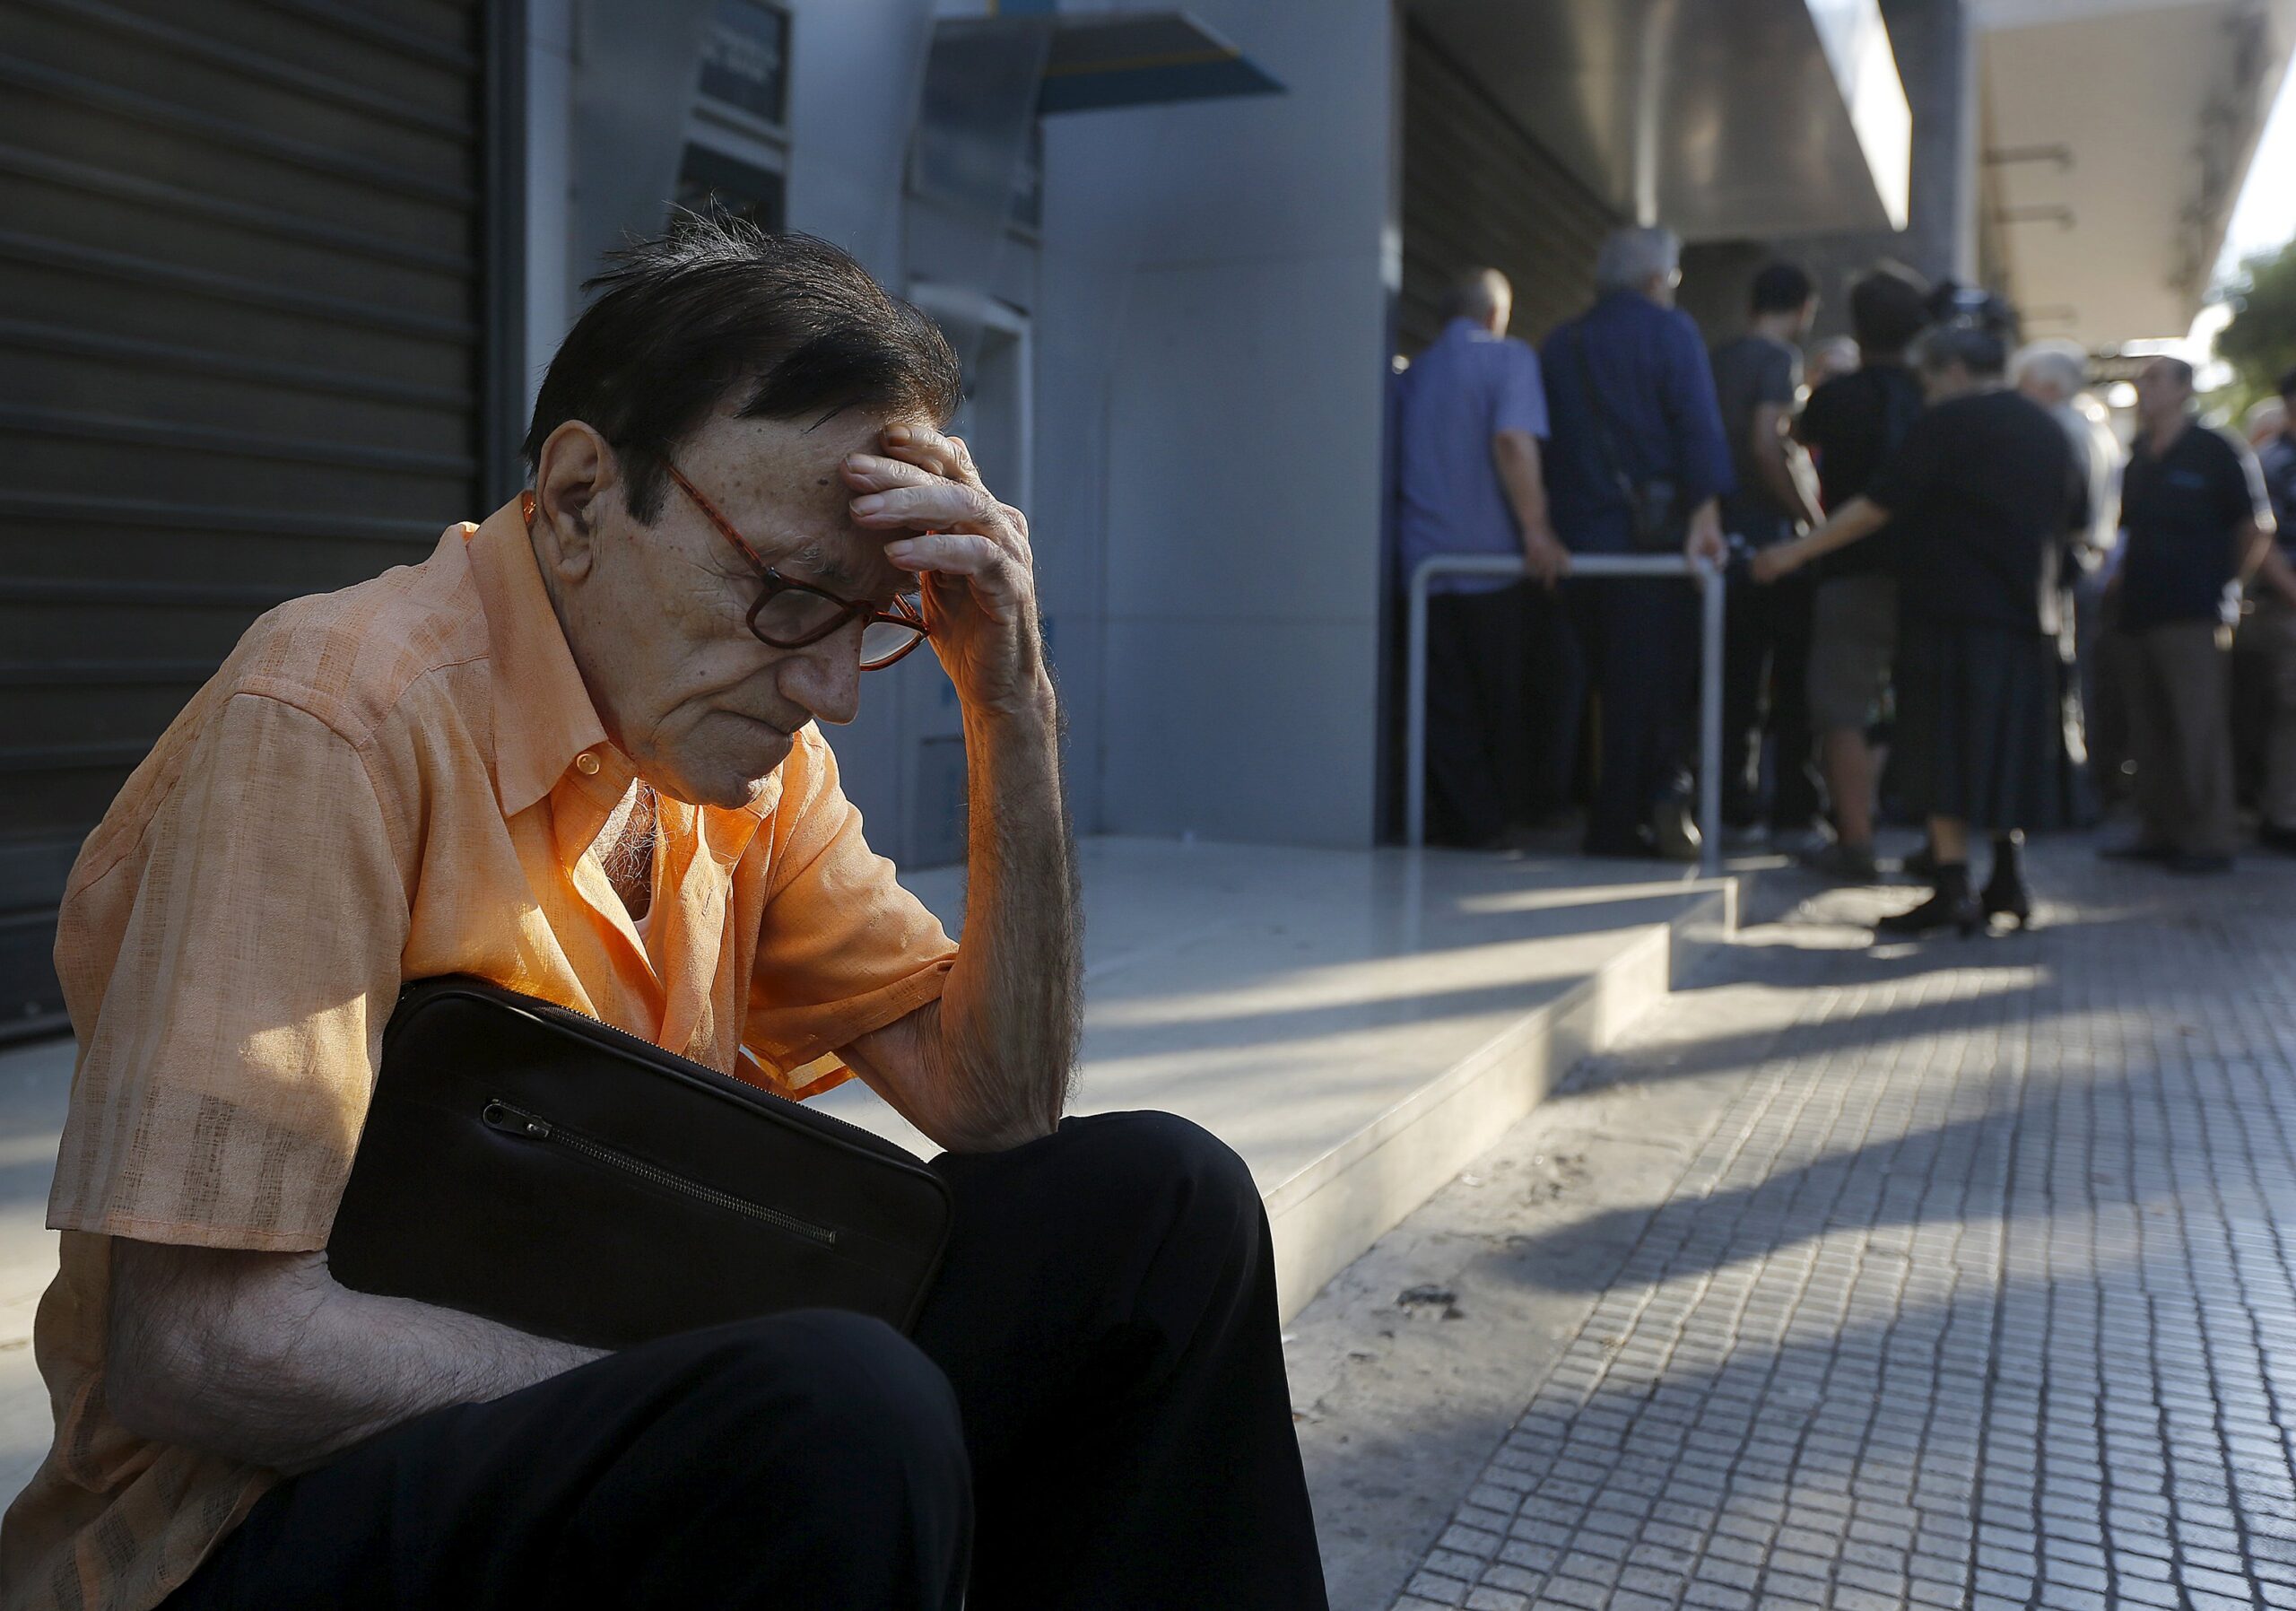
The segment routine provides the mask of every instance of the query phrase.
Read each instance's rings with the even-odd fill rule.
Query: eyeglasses
[[[767,564],[725,516],[673,465],[664,464],[668,475],[759,575],[761,588],[745,619],[750,632],[769,647],[786,649],[804,648],[830,637],[857,619],[864,620],[859,669],[871,670],[889,666],[910,652],[929,635],[918,593],[909,592],[896,598],[891,612],[881,611],[868,601],[849,600],[809,584],[790,581]],[[537,507],[534,492],[521,494],[522,515],[530,527]]]
[[[819,588],[787,579],[766,563],[726,517],[673,465],[664,462],[670,477],[760,576],[761,587],[745,618],[750,631],[767,646],[787,650],[805,647],[831,636],[856,620],[863,621],[859,664],[862,670],[878,669],[893,664],[914,649],[929,634],[918,595],[913,592],[896,597],[891,611],[883,611],[866,600],[849,600]]]

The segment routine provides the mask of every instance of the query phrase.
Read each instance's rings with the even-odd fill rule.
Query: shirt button
[[[601,763],[596,755],[590,753],[585,752],[578,754],[575,760],[576,768],[586,776],[594,776],[599,771]]]

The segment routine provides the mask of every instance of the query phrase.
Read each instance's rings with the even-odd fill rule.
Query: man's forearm
[[[958,1150],[997,1150],[1047,1133],[1056,1128],[1069,1094],[1082,1016],[1081,909],[1074,846],[1059,780],[1057,700],[1048,682],[1035,708],[1015,712],[965,712],[970,800],[965,927],[959,952],[944,987],[938,1007],[940,1076],[950,1085],[942,1106]]]
[[[1779,434],[1768,440],[1756,459],[1763,483],[1773,502],[1797,522],[1811,529],[1822,523],[1823,517],[1809,499],[1804,481],[1796,474],[1792,456],[1796,450],[1787,439]]]
[[[2266,556],[2274,552],[2273,527],[2252,518],[2244,522],[2235,536],[2235,565],[2237,579],[2244,586],[2266,562]]]
[[[1493,449],[1494,466],[1526,544],[1554,538],[1536,439],[1526,432],[1501,432],[1495,440]]]
[[[359,1441],[435,1409],[501,1397],[599,1357],[599,1351],[536,1337],[482,1319],[406,1300],[352,1292],[334,1282],[318,1254],[276,1254],[146,1244],[116,1241],[108,1395],[123,1423],[144,1435],[213,1451],[291,1474],[314,1467]]]
[[[1851,500],[1825,522],[1795,544],[1805,562],[1867,538],[1886,525],[1889,518],[1887,510],[1861,496]]]

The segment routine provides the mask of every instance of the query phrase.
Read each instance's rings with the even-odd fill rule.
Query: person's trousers
[[[1439,842],[1473,847],[1486,844],[1526,814],[1530,796],[1534,743],[1528,693],[1527,583],[1489,591],[1436,594],[1429,599],[1426,759],[1431,837]]]
[[[1643,847],[1655,805],[1685,785],[1692,745],[1699,636],[1696,594],[1679,580],[1586,579],[1569,583],[1574,633],[1581,665],[1597,701],[1597,771],[1586,838],[1590,850],[1614,853]]]
[[[1132,1113],[1066,1119],[1057,1133],[1004,1153],[936,1159],[957,1205],[947,1259],[910,1341],[876,1319],[814,1310],[743,1322],[631,1348],[503,1398],[423,1415],[271,1491],[167,1607],[171,1611],[270,1606],[490,1608],[559,1605],[799,1611],[1320,1611],[1326,1600],[1284,1378],[1266,1221],[1247,1167],[1208,1133],[1167,1114]]]
[[[1807,573],[1798,573],[1767,587],[1735,579],[1726,593],[1722,798],[1725,821],[1734,826],[1749,825],[1761,815],[1765,751],[1775,771],[1766,811],[1771,827],[1781,830],[1809,829],[1817,814],[1821,801],[1811,765],[1810,720],[1806,692],[1813,630],[1813,583]]]
[[[2296,832],[2296,608],[2269,596],[2259,600],[2240,628],[2240,647],[2256,658],[2263,696],[2262,778],[2257,801],[2263,822],[2280,830]]]
[[[2126,655],[2104,579],[2086,571],[2074,581],[2074,595],[2076,648],[2084,734],[2091,776],[2100,805],[2115,804],[2126,790],[2128,753],[2125,665]]]
[[[2194,856],[2228,856],[2234,849],[2236,830],[2230,706],[2230,661],[2225,630],[2215,621],[2178,621],[2124,633],[2128,742],[2135,767],[2134,793],[2144,840]]]

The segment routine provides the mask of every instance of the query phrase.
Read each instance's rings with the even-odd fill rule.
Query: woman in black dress
[[[1921,370],[1931,404],[1867,488],[1806,536],[1754,556],[1755,579],[1769,582],[1813,559],[1890,527],[1900,546],[1900,640],[1897,664],[1896,780],[1903,799],[1926,817],[1937,868],[1931,899],[1876,926],[1883,936],[1915,936],[1950,927],[1968,935],[1998,914],[2023,925],[2031,912],[2021,852],[2023,832],[2055,825],[2062,810],[2054,757],[2060,711],[2055,649],[2059,536],[2073,521],[2079,492],[2066,435],[2047,412],[2005,386],[2006,342],[1981,321],[1935,328],[1922,342]],[[1973,832],[1990,835],[1995,849],[1991,875],[1980,896],[1971,892],[1968,849]]]

